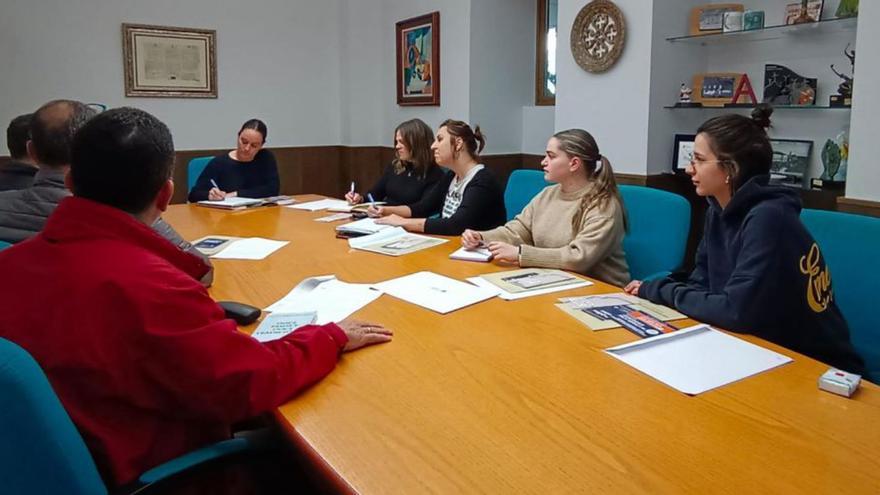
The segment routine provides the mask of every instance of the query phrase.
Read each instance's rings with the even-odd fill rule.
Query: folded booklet
[[[674,331],[676,329],[663,322],[687,318],[686,316],[674,310],[625,293],[607,294],[560,298],[557,307],[595,331],[623,327],[644,338]]]
[[[365,218],[356,221],[337,226],[336,231],[345,233],[368,234],[373,234],[382,230],[391,228],[391,226],[377,224],[373,218]]]
[[[352,248],[369,251],[392,256],[399,256],[425,249],[447,242],[447,240],[410,233],[400,227],[383,229],[375,233],[364,236],[349,239],[349,244]]]
[[[215,208],[234,210],[264,206],[287,205],[294,203],[295,199],[291,196],[280,195],[263,198],[229,197],[219,200],[205,200],[197,202],[197,205]]]
[[[569,273],[556,269],[528,268],[484,275],[480,276],[500,289],[512,293],[519,293],[554,287],[559,287],[582,283],[583,279]]]

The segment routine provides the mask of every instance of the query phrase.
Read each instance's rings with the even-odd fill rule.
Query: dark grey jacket
[[[23,189],[32,186],[37,168],[24,162],[13,160],[0,167],[0,191],[15,190]]]
[[[33,185],[29,188],[17,190],[0,192],[0,240],[16,243],[31,237],[43,229],[47,219],[61,200],[70,195],[64,184],[65,171],[41,168],[34,177]]]

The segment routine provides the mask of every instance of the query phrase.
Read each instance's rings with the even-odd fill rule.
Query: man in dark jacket
[[[27,154],[27,143],[29,139],[29,127],[32,113],[19,116],[12,120],[7,128],[7,146],[10,152],[11,160],[0,168],[0,191],[23,189],[31,186],[37,167]]]

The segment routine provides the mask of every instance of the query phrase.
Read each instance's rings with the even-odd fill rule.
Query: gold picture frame
[[[695,75],[693,79],[693,101],[701,103],[705,107],[722,107],[726,104],[733,103],[733,98],[744,74],[740,73],[716,72],[718,73],[704,73]]]
[[[123,23],[122,28],[125,81],[125,97],[206,98],[217,98],[216,30],[133,24]]]

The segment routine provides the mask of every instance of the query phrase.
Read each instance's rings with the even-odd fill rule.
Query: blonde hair
[[[591,192],[583,197],[572,219],[572,228],[574,235],[580,230],[586,212],[595,207],[604,208],[612,199],[622,206],[623,202],[619,192],[611,165],[607,158],[600,153],[596,142],[592,135],[583,129],[570,129],[556,133],[553,137],[558,141],[560,149],[566,154],[572,157],[578,157],[581,161],[588,180],[596,185]],[[627,220],[625,210],[623,210],[625,230],[627,227]]]

